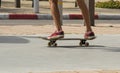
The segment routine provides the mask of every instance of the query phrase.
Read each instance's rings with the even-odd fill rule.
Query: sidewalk
[[[1,9],[0,10],[0,19],[52,19],[52,17],[50,13],[51,13],[49,8],[49,4],[48,1],[40,1],[40,7],[39,11],[40,10],[38,14],[34,13],[33,8],[31,6],[31,1],[22,1],[22,5],[21,8],[15,8],[13,4],[14,4],[14,1],[13,1],[6,0],[6,2],[9,1],[7,2],[9,3],[5,3],[5,1],[2,5]],[[63,19],[83,19],[81,14],[79,14],[80,11],[78,7],[76,9],[74,6],[74,1],[64,1],[63,4],[64,9],[63,10]],[[120,14],[120,9],[109,9],[95,8],[95,12],[96,16],[95,14],[95,19],[113,19],[117,20],[115,19],[120,19],[120,15],[119,12]],[[32,13],[32,17],[31,15]],[[19,18],[16,18],[17,17]]]

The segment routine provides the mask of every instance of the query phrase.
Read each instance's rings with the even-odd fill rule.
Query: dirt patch
[[[0,25],[0,34],[3,35],[30,35],[45,34],[49,34],[53,32],[54,32],[55,28],[55,26],[51,25],[41,25],[43,26],[39,25],[34,26],[36,25],[13,25],[15,26],[11,25],[13,26],[8,25],[4,26],[6,25],[2,25],[1,27]],[[97,34],[120,34],[120,25],[109,25],[111,26],[107,25],[105,26],[104,24],[104,26],[100,26],[92,27],[94,32]],[[70,26],[66,25],[65,25],[63,26],[62,26],[65,33],[68,34],[84,34],[86,30],[85,26],[76,25],[72,26],[74,25],[68,25]]]
[[[63,71],[51,72],[28,72],[31,73],[120,73],[120,70],[81,70],[79,71]]]

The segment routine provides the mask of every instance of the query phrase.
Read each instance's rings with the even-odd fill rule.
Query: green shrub
[[[99,8],[109,8],[120,9],[120,2],[119,1],[109,0],[111,1],[101,2],[97,2],[95,6]]]

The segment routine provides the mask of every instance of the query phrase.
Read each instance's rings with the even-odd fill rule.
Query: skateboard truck
[[[88,41],[84,39],[82,41],[81,39],[79,45],[81,46],[85,45],[84,46],[88,47],[89,45],[89,43],[85,41]]]
[[[51,47],[53,46],[54,47],[58,46],[57,45],[56,40],[51,40],[48,42],[48,46]]]

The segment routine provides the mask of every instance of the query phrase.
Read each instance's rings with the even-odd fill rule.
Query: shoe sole
[[[59,35],[54,37],[53,37],[48,40],[55,40],[60,39],[65,37],[63,35]]]
[[[84,39],[91,40],[92,40],[96,38],[96,36],[92,36]]]

